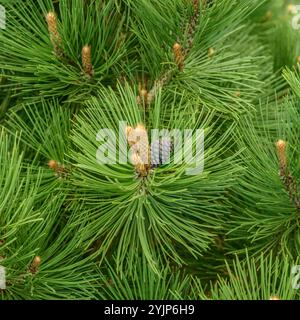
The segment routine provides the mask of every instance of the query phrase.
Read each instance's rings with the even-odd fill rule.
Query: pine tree
[[[5,8],[6,24],[0,32],[0,266],[5,268],[5,288],[0,288],[0,299],[238,299],[271,300],[298,299],[296,267],[299,263],[300,243],[300,182],[299,167],[300,151],[298,143],[300,134],[300,51],[299,32],[292,23],[297,17],[296,2],[281,0],[29,0],[1,0],[0,4]],[[197,149],[197,139],[185,144],[196,157],[203,156],[198,164],[203,170],[192,175],[195,164],[179,160],[180,140],[167,136],[151,137],[154,128],[168,133],[187,130],[195,137],[199,131],[204,135],[204,149]],[[113,161],[116,157],[127,161]]]

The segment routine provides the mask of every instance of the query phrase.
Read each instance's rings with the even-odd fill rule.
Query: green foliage
[[[257,6],[257,1],[218,1],[210,7],[201,7],[199,20],[199,24],[192,35],[188,27],[192,14],[191,8],[186,1],[145,1],[131,1],[133,14],[131,19],[135,18],[133,25],[133,31],[139,42],[137,47],[140,57],[140,71],[146,79],[156,79],[162,77],[171,69],[172,77],[165,87],[167,94],[173,96],[174,90],[188,92],[189,99],[199,100],[198,107],[216,111],[235,117],[240,113],[251,110],[250,102],[258,93],[262,84],[260,80],[260,69],[266,65],[262,46],[256,47],[255,38],[251,35],[251,28],[247,22],[247,17]],[[172,53],[172,47],[175,42],[184,43],[188,52],[183,72],[178,72]],[[189,49],[188,42],[192,36],[194,44]],[[208,51],[213,48],[214,53],[209,56]],[[149,90],[154,82],[148,81]],[[249,45],[245,51],[245,43]],[[236,92],[241,93],[237,98]],[[166,6],[170,10],[165,10]]]
[[[272,118],[272,113],[277,113],[274,105],[269,105],[268,111],[271,115],[262,115],[258,113],[257,117],[265,120],[264,132],[257,130],[254,125],[255,119],[247,119],[241,123],[237,138],[241,144],[239,148],[244,149],[242,156],[246,169],[234,191],[232,201],[234,208],[228,221],[228,231],[230,238],[239,239],[244,239],[246,233],[248,241],[244,246],[256,252],[260,249],[264,252],[273,250],[290,254],[295,258],[299,255],[300,235],[298,231],[299,219],[299,209],[296,204],[297,199],[287,190],[279,172],[279,161],[275,143],[280,139],[287,141],[287,158],[289,173],[295,181],[299,181],[299,150],[298,146],[299,128],[299,113],[294,103],[286,98],[284,105],[285,110],[277,115],[277,122]]]
[[[22,131],[21,141],[28,147],[38,155],[40,160],[42,156],[46,160],[53,159],[63,164],[66,160],[65,159],[71,143],[69,138],[71,127],[70,118],[72,117],[72,113],[70,109],[61,107],[57,100],[42,101],[40,104],[25,104],[21,110],[11,110],[8,115],[9,119],[8,123],[8,127],[12,133],[19,131]]]
[[[206,286],[202,284],[198,278],[186,274],[180,270],[172,269],[167,265],[162,271],[161,277],[149,270],[146,261],[139,260],[135,267],[135,271],[132,275],[127,272],[116,273],[114,266],[110,265],[106,275],[100,271],[101,277],[102,289],[99,294],[101,299],[124,300],[163,300],[167,299],[174,300],[180,299],[201,300],[270,300],[274,299],[287,300],[291,300],[298,297],[297,290],[292,288],[294,274],[291,274],[291,267],[298,264],[286,258],[282,259],[278,257],[265,257],[262,255],[257,259],[250,259],[248,256],[243,262],[236,257],[233,261],[232,266],[226,265],[226,275],[218,277],[217,281]]]
[[[175,248],[177,244],[184,247],[191,255],[197,256],[207,249],[215,236],[222,223],[222,217],[226,212],[226,208],[220,205],[226,188],[230,187],[239,165],[231,167],[235,161],[234,157],[224,156],[228,147],[225,143],[234,128],[230,127],[220,135],[212,120],[214,115],[200,113],[197,117],[191,117],[187,120],[184,113],[178,113],[176,109],[183,109],[190,115],[192,105],[183,106],[165,103],[158,97],[151,113],[153,128],[166,129],[202,128],[207,136],[205,147],[207,151],[204,158],[205,170],[199,175],[187,175],[186,170],[191,170],[191,165],[185,163],[176,165],[171,163],[160,168],[152,170],[147,178],[137,178],[132,164],[117,164],[109,165],[99,163],[96,158],[97,144],[97,135],[99,128],[115,129],[118,133],[118,119],[122,119],[130,125],[134,126],[142,121],[143,113],[130,89],[119,88],[119,94],[105,91],[98,98],[94,98],[78,116],[73,130],[72,139],[78,151],[74,152],[72,156],[76,168],[72,171],[72,189],[76,187],[77,197],[81,204],[80,215],[75,221],[80,221],[83,239],[89,245],[98,238],[102,238],[101,252],[105,254],[115,241],[117,253],[116,257],[118,268],[123,265],[123,260],[129,250],[132,261],[134,253],[141,250],[154,270],[158,271],[157,261],[159,256],[173,259],[178,263],[183,263]],[[173,120],[166,125],[164,119],[165,107]],[[113,149],[113,140],[108,148]],[[124,143],[118,139],[117,145]],[[93,227],[89,222],[93,220]],[[152,127],[147,127],[149,132]],[[218,140],[213,138],[219,136]]]
[[[43,1],[29,1],[18,1],[6,5],[6,12],[8,24],[4,32],[0,32],[0,69],[8,71],[7,77],[17,84],[21,84],[19,91],[31,101],[39,99],[39,95],[46,97],[60,96],[66,99],[79,101],[94,91],[102,84],[113,84],[121,69],[119,61],[126,53],[121,32],[124,22],[117,2],[109,1],[105,4],[101,1],[91,1],[89,5],[85,5],[83,1],[66,0],[60,1],[57,17],[57,28],[61,42],[58,54],[54,54],[54,50],[47,27],[46,14],[55,10],[51,0]],[[93,79],[88,79],[82,70],[81,58],[83,46],[93,43],[92,55],[94,74]]]
[[[0,264],[6,271],[6,289],[0,291],[0,299],[253,299],[299,299],[299,293],[292,288],[292,268],[299,263],[300,241],[300,174],[300,151],[299,147],[300,115],[299,30],[292,29],[292,3],[284,0],[213,0],[209,1],[183,0],[45,0],[2,1],[7,15],[7,27],[0,30]],[[204,130],[204,171],[195,175],[186,174],[192,164],[174,162],[176,154],[172,155],[170,163],[148,168],[144,175],[130,162],[105,164],[99,160],[99,147],[106,145],[109,158],[113,155],[114,141],[119,148],[116,156],[124,155],[130,148],[125,133],[126,125],[134,128],[138,125],[144,126],[150,139],[152,129]],[[116,134],[115,140],[103,140],[99,132],[103,129],[112,129]]]
[[[101,299],[122,300],[168,300],[181,299],[191,293],[192,277],[188,275],[184,275],[180,270],[176,270],[167,265],[162,268],[160,276],[153,272],[146,259],[136,257],[133,273],[131,273],[124,271],[117,273],[114,265],[109,265],[108,270],[104,273],[100,271],[101,290],[99,292],[99,296]]]
[[[78,248],[76,238],[67,223],[62,223],[62,219],[66,214],[63,204],[66,196],[61,193],[53,194],[41,187],[41,182],[44,177],[44,172],[39,168],[22,164],[23,156],[19,149],[20,144],[18,139],[12,140],[2,128],[0,136],[0,162],[1,174],[0,181],[1,185],[0,200],[1,207],[0,248],[1,265],[6,268],[6,275],[7,289],[0,293],[2,298],[9,299],[60,299],[91,298],[95,282],[95,276],[91,272],[93,265],[90,260],[84,257],[83,251]],[[41,267],[37,270],[33,270],[33,261],[36,256],[41,257],[42,261]]]
[[[222,278],[220,277],[216,283],[211,285],[209,289],[204,290],[198,280],[193,287],[194,294],[201,299],[224,300],[291,300],[296,298],[297,292],[292,286],[293,276],[291,273],[291,266],[297,265],[290,260],[285,258],[282,260],[271,256],[268,258],[264,258],[262,254],[258,261],[248,258],[242,262],[237,259],[233,262],[233,267],[227,267],[228,273],[228,278]]]

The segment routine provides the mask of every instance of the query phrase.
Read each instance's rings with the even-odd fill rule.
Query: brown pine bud
[[[48,29],[51,41],[53,45],[55,54],[60,55],[62,54],[61,45],[61,38],[58,31],[57,20],[56,14],[53,12],[49,12],[46,16],[47,26],[48,24]]]
[[[132,132],[133,128],[131,126],[127,126],[125,129],[126,136],[127,136]]]
[[[136,143],[134,147],[134,150],[138,153],[142,163],[146,165],[149,164],[149,144],[147,131],[144,125],[142,124],[138,124],[135,129],[134,132],[136,139]]]
[[[136,166],[142,163],[142,162],[138,154],[139,153],[133,152],[131,156],[131,161],[134,166]]]
[[[150,156],[150,150],[147,131],[143,124],[138,124],[135,129],[129,126],[125,128],[128,143],[131,147],[131,151],[132,153],[131,157],[131,161],[134,166],[137,173],[141,176],[147,176],[148,172],[150,168],[149,162]]]
[[[182,51],[182,47],[179,43],[175,43],[173,47],[173,51],[174,57],[180,71],[182,71],[184,67],[184,57]]]
[[[128,144],[131,146],[135,143],[136,143],[136,141],[135,137],[133,133],[134,133],[134,129],[130,126],[127,126],[125,129],[125,133]]]
[[[86,46],[83,47],[82,52],[82,64],[84,72],[87,76],[91,78],[93,74],[93,70],[91,54],[91,46],[86,45]]]
[[[147,131],[144,125],[142,124],[138,124],[135,129],[137,135],[142,136],[147,136]]]
[[[276,143],[277,150],[280,166],[282,169],[286,168],[287,164],[286,155],[286,142],[283,140],[278,140]]]
[[[131,161],[135,168],[135,170],[139,175],[144,177],[147,176],[149,170],[149,166],[143,163],[142,159],[141,158],[138,154],[139,153],[133,152],[132,156],[131,157]]]
[[[48,28],[50,35],[54,37],[58,37],[60,35],[58,34],[57,19],[56,14],[54,12],[50,12],[46,15],[47,25],[48,23]]]
[[[41,260],[42,261],[40,256],[35,256],[34,260],[32,262],[30,267],[30,271],[33,273],[36,273],[41,264]]]
[[[50,169],[56,170],[58,167],[58,165],[57,161],[53,160],[50,160],[48,163],[49,168],[52,168]]]
[[[48,167],[54,171],[55,171],[55,175],[58,177],[62,177],[67,175],[67,171],[65,167],[61,164],[59,163],[55,160],[50,160],[48,163]]]
[[[32,266],[37,268],[38,267],[40,266],[41,262],[41,257],[40,256],[36,256],[33,261],[32,264]]]
[[[297,62],[300,63],[300,56],[297,57]]]

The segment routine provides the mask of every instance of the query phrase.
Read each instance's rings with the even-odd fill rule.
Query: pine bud
[[[48,28],[50,35],[54,37],[58,37],[60,35],[58,34],[57,21],[56,14],[54,12],[50,12],[46,15],[47,25],[48,23]]]
[[[30,267],[30,271],[33,273],[36,273],[41,264],[41,260],[42,261],[40,256],[36,256],[32,262]]]
[[[57,161],[53,160],[50,160],[48,163],[49,168],[55,170],[58,168],[58,164]]]
[[[61,38],[58,31],[57,20],[56,14],[53,12],[49,12],[46,16],[46,20],[48,25],[48,29],[50,36],[50,38],[54,48],[54,53],[57,55],[62,55],[61,44]]]
[[[139,153],[133,152],[135,153],[132,153],[131,157],[131,161],[134,166],[136,166],[142,163],[142,162],[138,154]]]
[[[135,170],[139,175],[144,177],[147,176],[148,172],[148,166],[145,164],[143,162],[141,158],[138,154],[139,153],[134,152],[131,157],[132,164],[134,165],[135,169]]]
[[[138,153],[142,163],[146,165],[150,164],[149,163],[149,145],[148,136],[146,128],[142,124],[138,124],[134,131],[134,134],[136,138],[136,143],[133,147],[134,151]]]
[[[182,71],[184,67],[184,57],[182,51],[182,47],[179,43],[175,43],[173,47],[173,51],[174,57],[180,71]]]
[[[40,266],[41,262],[41,257],[40,256],[36,256],[33,261],[32,266],[37,268],[38,267]]]
[[[138,124],[135,129],[136,134],[140,136],[147,136],[147,131],[144,125],[142,124]]]
[[[128,144],[131,146],[136,142],[135,139],[134,134],[133,136],[134,129],[132,127],[128,126],[125,129],[125,133]]]
[[[91,46],[86,45],[86,46],[83,47],[82,52],[82,64],[84,72],[89,78],[91,78],[93,74],[93,70],[91,54]]]
[[[50,160],[48,163],[48,167],[54,171],[55,171],[55,175],[58,177],[62,177],[67,175],[67,172],[64,166],[59,163],[55,160]]]
[[[149,163],[150,153],[149,147],[148,136],[146,128],[142,124],[138,124],[135,129],[129,126],[125,129],[126,136],[128,143],[131,147],[131,151],[132,153],[131,157],[131,161],[134,166],[137,173],[141,176],[146,176],[148,173],[150,167]]]
[[[276,143],[277,150],[280,164],[281,169],[287,168],[286,167],[287,163],[286,156],[286,142],[283,140],[278,140]]]

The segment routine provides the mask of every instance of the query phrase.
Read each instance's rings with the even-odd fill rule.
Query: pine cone
[[[171,139],[168,137],[161,137],[160,139],[154,140],[151,144],[151,163],[152,167],[157,167],[164,164],[169,162],[173,146]]]

